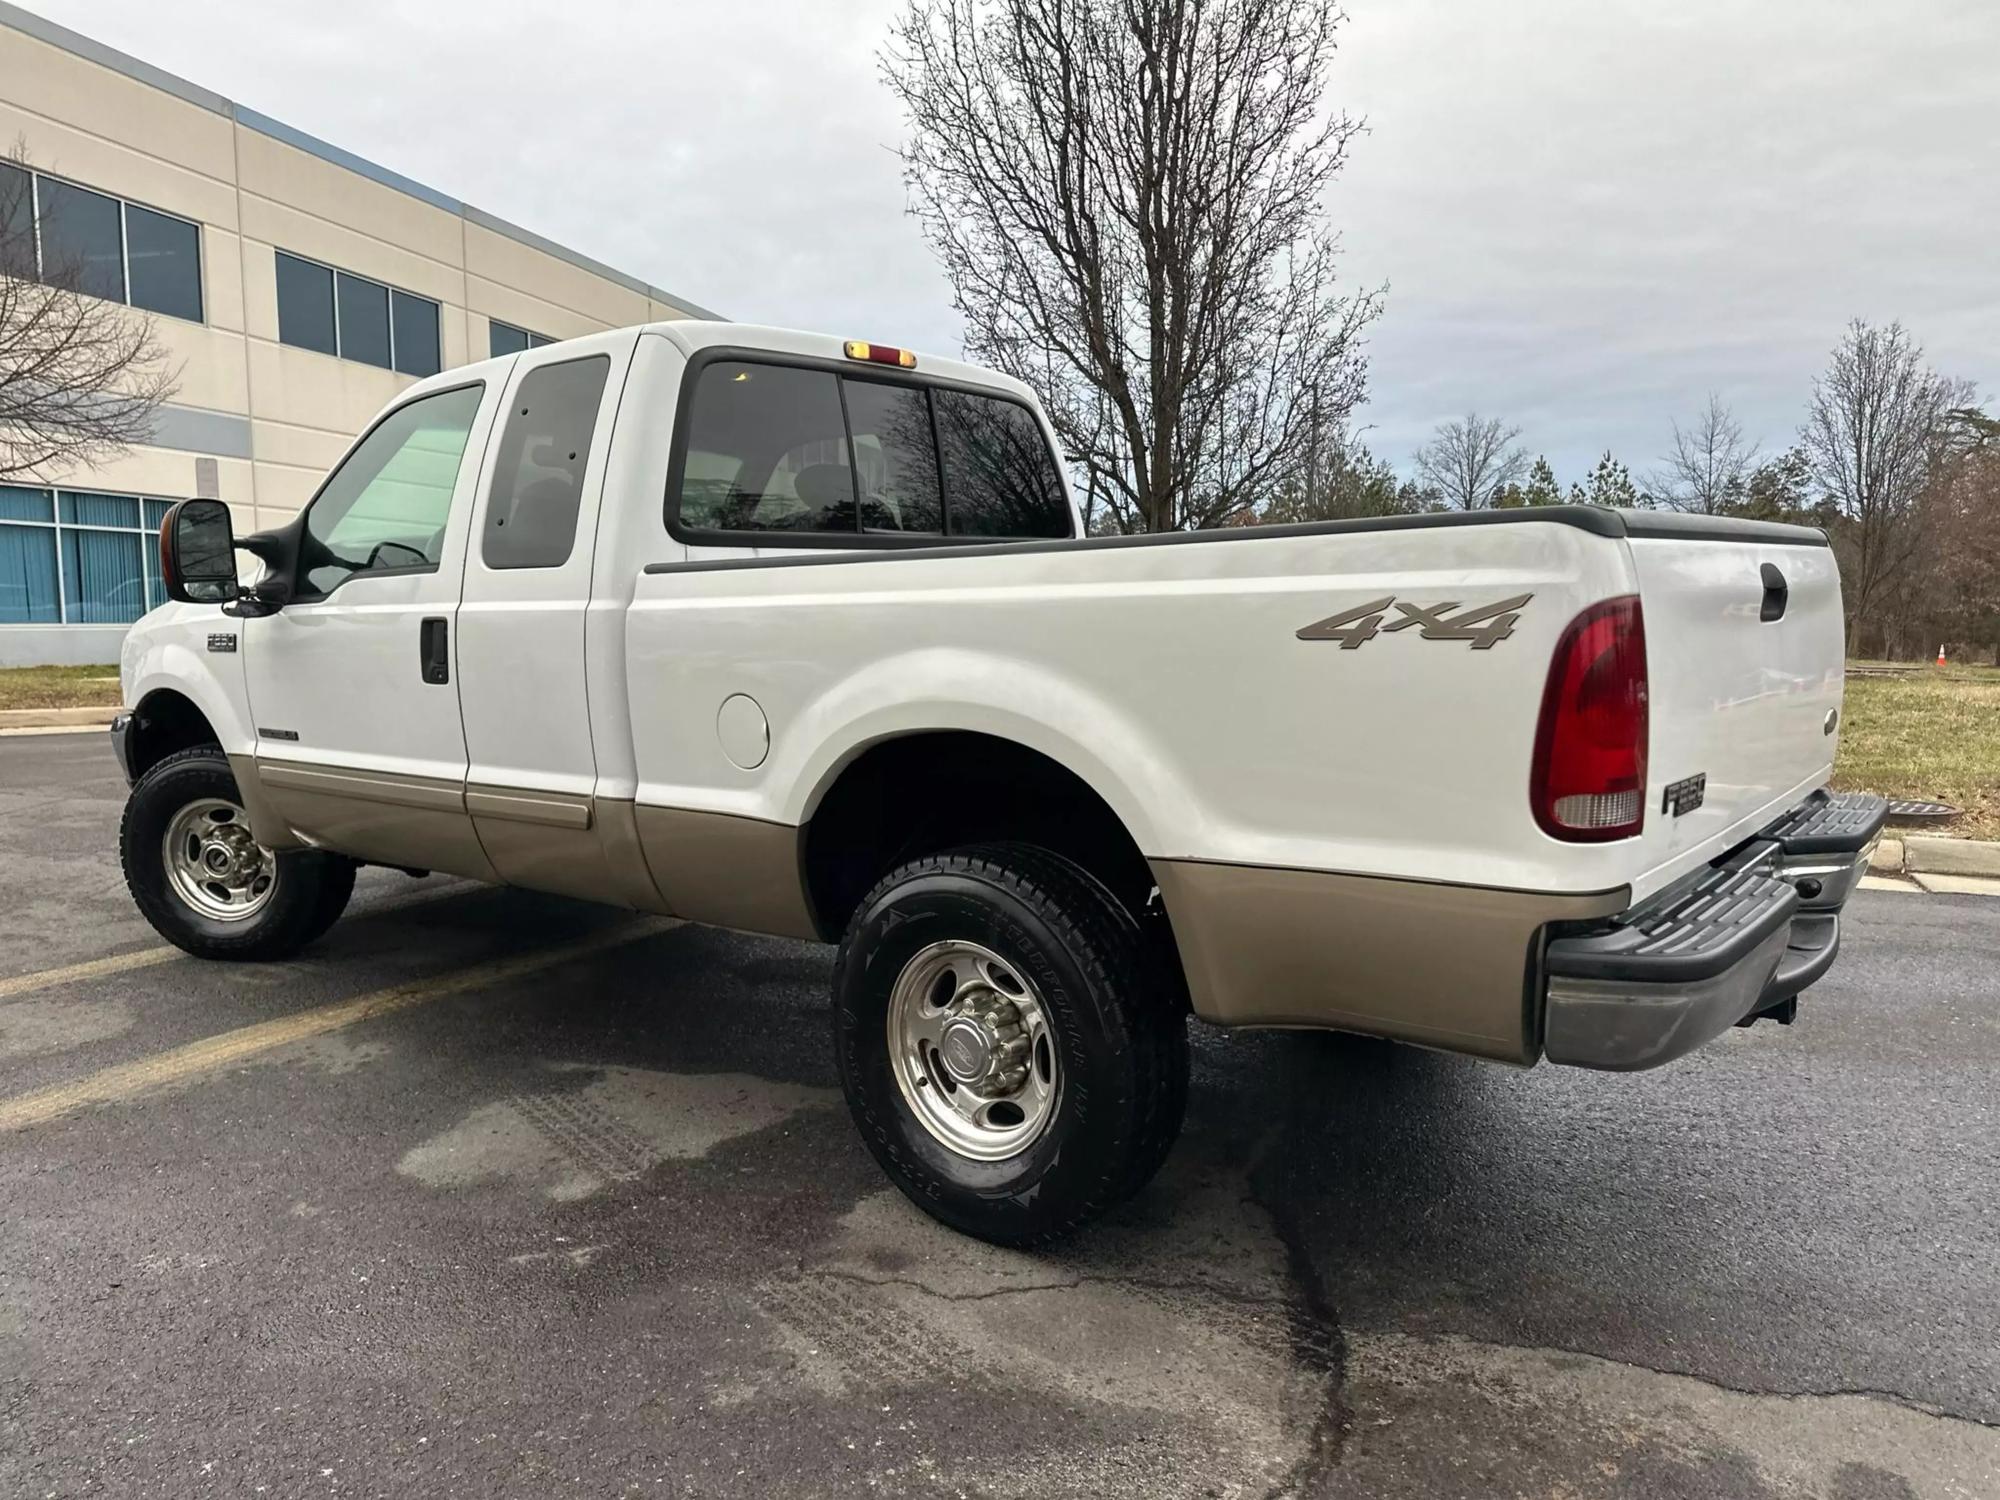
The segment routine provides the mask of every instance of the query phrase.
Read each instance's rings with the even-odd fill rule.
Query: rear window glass
[[[943,528],[942,497],[927,394],[922,388],[845,379],[844,386],[853,458],[859,487],[860,525],[863,531],[940,534]]]
[[[933,407],[940,446],[950,528],[954,534],[993,537],[1065,537],[1071,535],[1071,518],[1046,437],[1029,410],[1012,402],[956,391],[933,391]]]
[[[700,368],[688,406],[677,503],[679,524],[697,531],[970,536],[994,538],[1068,537],[1073,527],[1064,488],[1043,429],[1027,407],[1005,399],[828,371],[746,361],[716,361]]]
[[[701,529],[744,531],[854,531],[854,489],[848,461],[838,377],[828,372],[741,362],[714,362],[701,370],[689,414],[688,452],[682,480],[680,515],[684,525]]]
[[[585,469],[611,361],[602,355],[535,368],[522,379],[513,399],[497,455],[481,550],[484,565],[497,569],[561,566],[569,557],[574,544]]]

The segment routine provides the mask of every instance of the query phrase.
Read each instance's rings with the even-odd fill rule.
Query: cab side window
[[[323,597],[358,573],[434,571],[439,562],[452,499],[470,431],[482,400],[483,386],[471,385],[421,398],[398,408],[380,421],[327,479],[307,512],[301,549],[300,598]]]
[[[610,364],[609,357],[600,355],[539,367],[525,375],[515,393],[498,450],[481,547],[482,561],[491,569],[560,567],[573,550],[586,465]]]

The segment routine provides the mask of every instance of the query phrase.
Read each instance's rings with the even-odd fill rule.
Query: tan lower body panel
[[[238,788],[260,805],[245,804],[260,841],[273,848],[313,844],[372,863],[437,871],[490,882],[501,880],[487,856],[465,808],[463,783],[444,779],[257,759],[248,778],[237,769]],[[266,820],[275,820],[282,832],[282,844],[267,838]],[[245,790],[254,781],[256,793]]]
[[[1544,923],[1609,915],[1630,904],[1627,890],[1570,896],[1486,889],[1416,881],[1158,858],[1150,862],[1178,943],[1196,1014],[1222,1025],[1332,1028],[1378,1035],[1515,1062],[1532,1062],[1536,1047],[1525,988],[1532,951]]]
[[[637,832],[632,801],[523,791],[472,784],[467,787],[466,800],[477,835],[500,878],[509,884],[654,913],[669,914],[669,909],[649,871]]]
[[[797,827],[727,814],[644,806],[621,800],[250,757],[230,758],[240,793],[258,840],[274,850],[318,846],[372,863],[427,869],[718,925],[803,938],[817,938],[802,882]]]
[[[691,921],[797,938],[818,939],[802,882],[798,826],[711,812],[640,805],[635,810],[637,833],[647,864],[671,913]]]

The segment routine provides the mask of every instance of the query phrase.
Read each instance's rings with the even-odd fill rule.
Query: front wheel
[[[170,755],[148,770],[129,795],[120,829],[120,854],[127,885],[142,914],[162,936],[193,955],[216,959],[265,960],[287,957],[326,931],[343,911],[354,885],[354,862],[319,850],[276,853],[257,844],[225,754],[205,745]]]
[[[1075,864],[1036,847],[994,844],[915,859],[888,875],[860,905],[841,946],[834,979],[836,1051],[846,1097],[865,1141],[892,1180],[918,1205],[949,1226],[994,1243],[1026,1247],[1059,1240],[1145,1184],[1178,1134],[1185,1102],[1188,1060],[1184,1017],[1134,919],[1111,894]]]

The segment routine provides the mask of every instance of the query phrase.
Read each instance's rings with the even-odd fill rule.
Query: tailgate
[[[1649,805],[1643,838],[1649,875],[1634,888],[1638,896],[1762,826],[1829,775],[1838,737],[1834,718],[1843,699],[1844,637],[1839,575],[1829,547],[1773,541],[1747,525],[1739,536],[1721,528],[1697,538],[1630,536],[1630,549],[1645,618],[1650,699]],[[1689,781],[1704,777],[1697,806]]]

